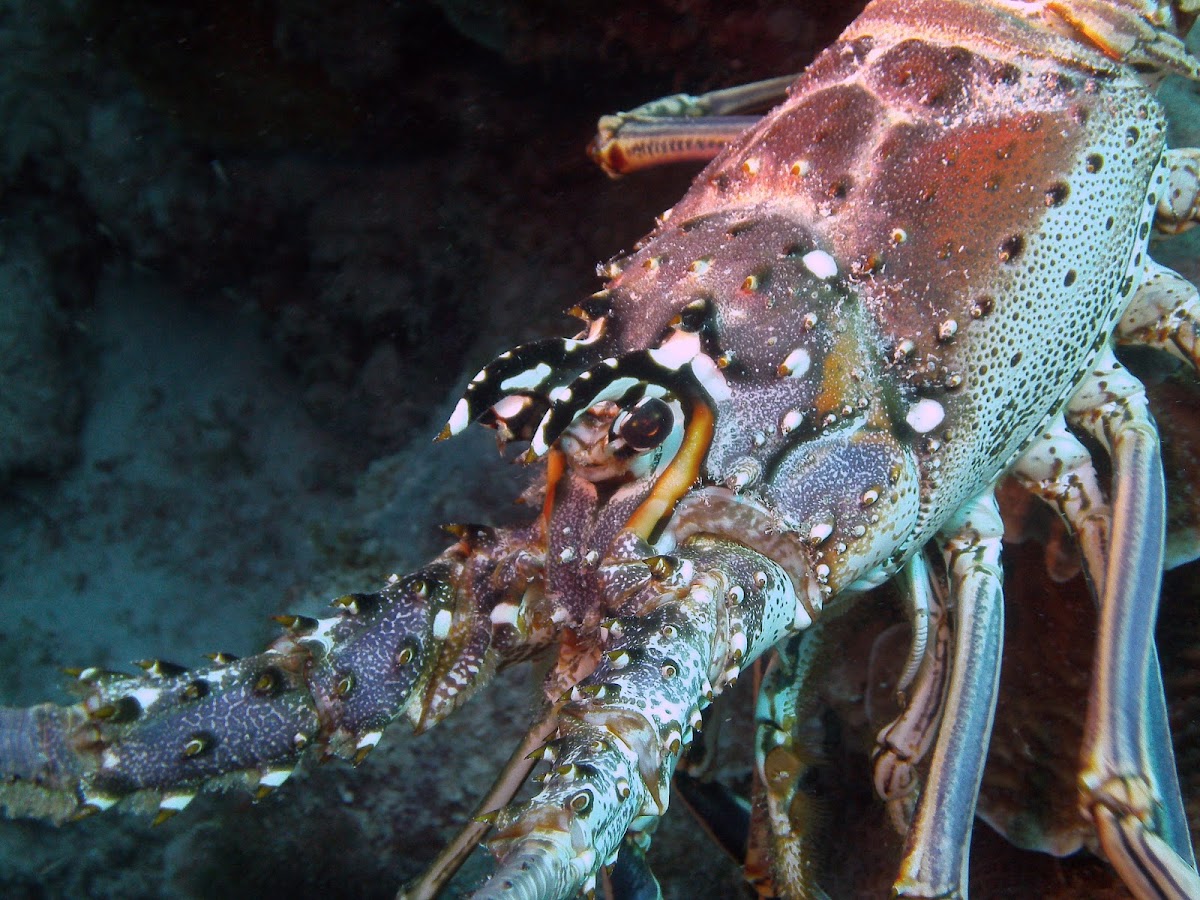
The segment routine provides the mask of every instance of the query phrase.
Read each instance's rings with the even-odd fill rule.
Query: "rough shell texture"
[[[624,350],[656,345],[680,310],[697,300],[714,305],[710,352],[725,359],[731,399],[719,406],[717,435],[707,465],[709,478],[721,483],[746,455],[777,476],[775,500],[801,528],[817,512],[786,487],[800,462],[787,460],[798,438],[865,414],[873,427],[896,432],[921,466],[921,511],[915,524],[903,513],[906,485],[880,483],[881,459],[837,476],[860,479],[860,493],[881,486],[898,531],[908,530],[901,552],[942,524],[930,511],[955,509],[1004,467],[1059,399],[1064,398],[1104,338],[1094,323],[1114,320],[1143,261],[1133,248],[1146,238],[1157,197],[1146,185],[1163,149],[1165,122],[1138,82],[1100,57],[1066,53],[1055,41],[1014,34],[1025,52],[997,62],[968,47],[917,40],[885,41],[891,24],[873,22],[868,12],[797,81],[784,105],[714,161],[636,253],[619,261],[611,298]],[[960,3],[924,4],[927,21],[953,23]],[[853,544],[857,518],[843,514],[833,543]],[[781,381],[777,372],[799,353],[807,377]],[[784,423],[798,413],[806,426],[798,434]],[[962,215],[943,215],[949,200]],[[860,360],[852,372],[840,361]]]
[[[71,845],[78,835],[93,843],[101,832],[113,827],[112,820],[88,830],[53,834],[41,829],[9,826],[13,832],[32,833],[34,849],[23,856],[22,866],[36,854],[51,854],[41,874],[46,881],[59,875],[74,880],[73,892],[78,894],[122,871],[129,860],[150,860],[151,878],[163,877],[157,862],[161,857],[159,847],[170,840],[177,844],[171,856],[171,872],[192,890],[212,887],[211,872],[205,871],[204,860],[213,859],[214,846],[225,845],[229,859],[239,859],[246,846],[263,847],[260,842],[276,836],[282,844],[275,859],[287,861],[287,865],[266,866],[261,882],[281,892],[289,881],[295,878],[297,890],[304,879],[325,878],[344,888],[347,884],[336,876],[337,871],[360,874],[374,865],[395,866],[398,857],[392,836],[370,832],[383,850],[380,861],[364,861],[362,809],[370,809],[376,822],[388,823],[418,815],[435,789],[442,791],[433,805],[444,816],[439,822],[467,814],[473,790],[463,785],[470,776],[484,782],[490,764],[480,758],[488,746],[503,742],[497,735],[507,719],[524,719],[524,684],[517,678],[495,686],[493,705],[498,695],[507,697],[497,706],[475,705],[471,714],[487,721],[458,720],[418,742],[393,742],[388,749],[405,761],[391,765],[383,759],[374,760],[371,769],[352,772],[330,769],[288,788],[283,803],[262,805],[248,815],[242,824],[223,829],[216,825],[206,826],[193,838],[181,837],[181,830],[144,833],[144,825],[134,823],[134,834],[106,858],[105,851],[52,850],[51,843],[60,848]],[[977,864],[976,869],[996,890],[1007,889],[1014,868],[1007,850],[997,850],[997,857],[1006,862],[990,866]],[[195,630],[195,613],[187,613],[177,625],[169,625],[164,611],[163,622],[143,626],[143,632],[177,632],[185,635]],[[404,836],[413,843],[401,846],[399,855],[411,861],[428,849],[424,834]],[[205,812],[237,818],[241,807],[236,801],[197,801],[207,805]],[[665,864],[663,840],[656,841],[656,865],[677,887],[684,873]],[[244,606],[245,595],[260,578],[253,572],[242,573],[243,589],[231,594],[235,607]],[[443,770],[426,768],[423,775],[418,775],[430,759],[454,759],[454,779],[441,778]],[[845,762],[846,783],[860,779],[867,763],[857,755]],[[142,654],[162,645],[161,635],[146,634],[136,650],[122,651],[125,655]],[[415,802],[401,808],[386,793],[388,789],[407,782],[405,796]],[[568,166],[565,177],[561,171],[546,176],[565,191],[578,181]],[[487,283],[503,284],[508,296],[518,293],[502,276],[510,272],[502,264]],[[413,467],[402,460],[380,467],[379,473],[392,469],[412,475]],[[65,654],[68,659],[94,658],[92,647]],[[1058,864],[1043,859],[1034,864],[1022,859],[1021,871]],[[65,652],[57,647],[44,649],[41,656],[61,660]],[[697,852],[692,859],[699,864],[710,863],[711,855]],[[389,479],[386,474],[378,474],[372,483],[374,490]],[[352,814],[345,805],[356,793],[359,803]],[[444,478],[444,470],[436,469],[425,484]],[[186,558],[175,565],[188,570],[196,560]],[[187,238],[176,235],[174,246],[187,247]],[[277,595],[262,601],[268,607],[277,608]],[[415,777],[429,778],[419,789],[412,782]],[[435,519],[447,517],[439,510],[429,511]],[[496,215],[499,222],[511,222],[512,216]],[[228,869],[219,865],[217,875],[228,876]],[[212,649],[213,643],[203,641],[198,649]],[[326,797],[319,794],[318,783],[328,788]],[[644,87],[634,93],[638,97],[651,93]],[[701,882],[712,888],[717,878]],[[409,749],[415,749],[416,759],[409,758]],[[472,762],[464,766],[457,761],[466,758]],[[130,519],[136,519],[139,512],[130,512]],[[716,892],[724,896],[723,884]],[[269,851],[257,855],[270,858]],[[448,365],[457,371],[458,363]],[[214,589],[212,595],[224,593]]]

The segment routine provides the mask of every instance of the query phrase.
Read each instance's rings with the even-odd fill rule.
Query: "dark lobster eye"
[[[668,404],[658,397],[643,398],[626,416],[619,418],[616,424],[616,436],[623,440],[631,449],[641,452],[659,446],[670,434],[674,425],[674,416]]]

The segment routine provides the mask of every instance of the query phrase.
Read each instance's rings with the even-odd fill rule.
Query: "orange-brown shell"
[[[623,350],[656,345],[682,307],[701,298],[715,309],[706,338],[711,354],[724,362],[731,397],[717,406],[718,424],[706,474],[718,482],[746,455],[775,472],[799,442],[780,421],[803,419],[814,435],[855,415],[883,416],[921,462],[921,515],[907,546],[922,542],[960,505],[992,481],[1072,390],[1135,287],[1156,198],[1153,185],[1164,144],[1163,116],[1133,75],[1065,39],[1024,28],[972,4],[969,30],[961,0],[924,0],[917,4],[876,3],[797,80],[784,103],[714,160],[609,284]],[[797,349],[812,363],[807,378],[780,379],[781,364]],[[774,499],[785,510],[795,498],[777,484]],[[837,266],[809,266],[814,251]]]

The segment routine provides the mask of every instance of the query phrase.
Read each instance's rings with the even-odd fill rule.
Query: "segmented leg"
[[[827,900],[828,896],[818,883],[822,831],[819,801],[806,790],[807,777],[824,762],[820,740],[806,740],[802,730],[817,711],[819,694],[812,680],[819,677],[821,656],[826,651],[819,623],[797,639],[798,646],[785,648],[770,662],[757,701],[755,752],[757,771],[765,790],[765,814],[769,823],[772,894],[792,900]]]
[[[1079,544],[1090,583],[1099,598],[1107,598],[1105,587],[1107,578],[1112,512],[1098,485],[1090,454],[1056,417],[1012,469],[1024,485],[1056,509]],[[1178,797],[1178,790],[1158,666],[1151,647],[1148,665],[1144,707],[1134,706],[1138,719],[1145,718],[1144,728],[1150,745],[1145,749],[1149,771],[1165,804],[1164,814],[1168,832],[1176,835],[1176,851],[1184,861],[1191,859],[1190,842]],[[1094,374],[1072,402],[1072,419],[1107,445],[1112,439],[1096,410],[1114,404],[1103,416],[1110,419],[1120,415],[1121,402],[1131,397],[1138,406],[1144,405],[1140,386],[1108,356],[1101,359]],[[1152,541],[1162,528],[1156,524],[1146,536]],[[1094,743],[1099,737],[1089,728],[1090,740]],[[1152,590],[1157,596],[1157,583]]]
[[[1078,439],[1069,431],[1063,416],[1059,414],[1051,419],[1009,471],[1029,491],[1044,501],[1056,511],[1081,550],[1087,577],[1097,592],[1104,579],[1103,567],[1108,555],[1110,508],[1099,483],[1091,455]]]
[[[897,685],[903,712],[878,733],[873,763],[875,790],[886,803],[890,818],[900,834],[907,832],[916,808],[920,787],[916,768],[925,757],[937,733],[942,714],[949,663],[951,635],[944,604],[938,600],[924,556],[919,553],[909,560],[901,574],[914,636],[908,664]],[[910,674],[914,660],[918,666],[915,677]],[[934,636],[932,642],[927,641],[930,630]]]
[[[1200,888],[1176,776],[1159,671],[1153,641],[1163,557],[1165,502],[1158,439],[1141,385],[1106,350],[1069,404],[1071,422],[1088,431],[1108,452],[1114,465],[1110,547],[1101,580],[1099,560],[1088,560],[1100,597],[1100,623],[1084,741],[1081,785],[1084,814],[1093,817],[1103,849],[1128,886],[1142,898],[1183,898],[1200,896]]]
[[[1148,260],[1141,282],[1117,327],[1115,337],[1120,344],[1135,344],[1163,350],[1200,370],[1200,296],[1195,285],[1172,270]]]
[[[658,557],[646,566],[645,584],[608,625],[606,648],[598,668],[572,689],[562,709],[559,730],[546,747],[553,764],[537,797],[502,814],[492,845],[500,861],[497,871],[476,896],[478,900],[501,898],[565,898],[594,887],[599,868],[614,861],[627,833],[644,833],[667,808],[671,774],[701,715],[701,708],[738,677],[741,668],[796,628],[799,600],[790,575],[775,563],[746,547],[699,535],[682,543],[671,557]]]
[[[678,94],[651,101],[632,110],[602,117],[598,122],[597,135],[589,149],[592,158],[611,178],[645,168],[676,162],[706,162],[716,156],[725,145],[755,123],[759,117],[737,114],[750,110],[764,111],[782,100],[796,75],[775,78],[698,95]]]
[[[1155,229],[1167,234],[1177,234],[1192,228],[1200,218],[1200,148],[1181,148],[1165,151],[1163,162],[1168,171],[1167,190],[1159,200],[1156,208]]]
[[[1164,350],[1200,371],[1200,293],[1195,285],[1174,271],[1147,258],[1143,270],[1137,280],[1138,285],[1115,331],[1115,338],[1119,344],[1135,344]],[[1173,235],[1188,230],[1200,220],[1200,148],[1182,148],[1165,151],[1162,162],[1167,186],[1156,207],[1154,225],[1158,231]]]
[[[239,660],[217,655],[212,665],[190,670],[160,662],[148,662],[141,677],[88,669],[78,674],[85,699],[75,706],[0,711],[0,777],[0,802],[13,814],[58,820],[104,810],[130,794],[157,797],[160,821],[182,810],[202,787],[228,775],[241,775],[263,795],[286,781],[306,748],[360,762],[379,740],[386,725],[403,715],[421,729],[447,715],[506,659],[529,654],[550,631],[538,625],[539,610],[526,607],[526,587],[537,584],[538,565],[526,533],[461,529],[459,542],[431,564],[373,594],[350,594],[334,602],[338,612],[330,618],[280,617],[288,630],[263,653]]]
[[[900,587],[911,632],[910,650],[904,668],[896,684],[896,690],[902,703],[927,656],[929,635],[932,626],[936,636],[936,624],[931,621],[938,606],[930,573],[923,554],[918,553],[911,558],[900,573]]]
[[[1187,2],[1170,5],[1156,0],[1143,4],[1135,3],[1116,4],[1106,0],[1048,0],[1044,3],[1030,4],[1048,27],[1068,33],[1085,44],[1091,45],[1113,59],[1122,59],[1129,65],[1147,71],[1173,71],[1195,80],[1200,78],[1200,67],[1176,34],[1175,11],[1190,10]]]
[[[964,896],[967,879],[968,849],[974,815],[996,703],[1003,638],[1002,577],[1000,566],[1000,543],[1003,527],[993,495],[980,497],[961,512],[940,539],[950,576],[950,607],[953,618],[954,648],[945,706],[928,777],[905,846],[905,853],[894,889],[896,896],[914,898],[947,898]]]

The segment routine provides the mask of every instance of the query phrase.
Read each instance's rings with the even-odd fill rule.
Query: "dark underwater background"
[[[574,330],[561,312],[599,287],[594,265],[630,247],[684,191],[693,172],[667,169],[610,182],[585,156],[597,117],[668,93],[713,89],[798,70],[852,18],[861,3],[815,2],[464,0],[182,0],[0,0],[0,705],[71,701],[63,666],[129,667],[131,660],[158,657],[195,666],[206,652],[257,653],[274,635],[273,613],[317,613],[328,599],[413,568],[443,549],[442,522],[513,520],[522,472],[499,457],[486,430],[432,444],[466,379],[497,353],[522,341]],[[363,766],[305,764],[282,789],[258,804],[242,791],[203,795],[165,826],[115,811],[61,829],[34,822],[0,822],[0,897],[17,898],[390,897],[454,835],[511,751],[536,707],[537,681],[526,667],[507,672],[455,717],[419,738],[397,723]],[[845,778],[825,816],[836,896],[884,896],[898,845],[872,801],[866,750],[847,740],[837,771]],[[1086,856],[1060,862],[1011,850],[980,824],[973,897],[1126,896],[1101,864]],[[1164,604],[1164,651],[1180,740],[1180,765],[1195,811],[1200,749],[1200,612],[1193,566],[1173,575]],[[667,897],[739,897],[738,873],[675,803],[656,836],[651,861]],[[745,783],[751,700],[745,685],[727,709],[728,778]],[[1172,87],[1177,144],[1200,142],[1191,89]],[[450,889],[454,896],[481,882],[490,864],[477,852]],[[1171,263],[1196,278],[1195,242],[1172,249]],[[842,672],[840,701],[849,709],[868,688]]]

